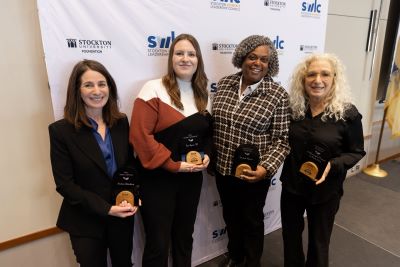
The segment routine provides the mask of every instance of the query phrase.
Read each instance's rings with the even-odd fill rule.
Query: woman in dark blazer
[[[133,233],[133,216],[138,209],[125,201],[116,206],[112,196],[112,177],[118,169],[133,161],[132,150],[128,140],[129,124],[125,114],[119,112],[117,101],[117,90],[115,82],[104,66],[98,62],[91,60],[83,60],[76,64],[70,76],[67,92],[67,98],[64,110],[64,118],[49,125],[51,157],[51,163],[57,191],[64,197],[57,222],[57,226],[69,233],[74,252],[81,267],[90,266],[107,266],[107,248],[109,250],[113,267],[120,266],[132,266],[131,258]]]

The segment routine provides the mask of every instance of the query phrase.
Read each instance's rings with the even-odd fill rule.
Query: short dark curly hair
[[[259,46],[264,45],[268,45],[270,52],[268,66],[268,70],[266,76],[272,77],[276,76],[279,72],[279,62],[278,58],[277,51],[273,43],[268,37],[260,35],[251,35],[246,38],[239,43],[234,52],[232,60],[233,65],[238,68],[241,68],[244,61],[247,55]]]

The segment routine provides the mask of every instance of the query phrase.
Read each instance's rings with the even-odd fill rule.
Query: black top
[[[172,160],[177,161],[182,161],[182,153],[188,152],[186,148],[183,148],[183,143],[185,142],[184,137],[191,135],[196,138],[196,148],[190,149],[188,150],[196,150],[199,152],[204,152],[210,156],[210,150],[212,139],[211,140],[212,131],[211,127],[212,125],[211,118],[211,114],[207,112],[203,113],[197,112],[174,124],[159,132],[154,135],[156,140],[161,143],[168,148],[171,152],[171,156]]]
[[[154,136],[157,141],[165,146],[169,150],[171,151],[171,160],[178,162],[182,161],[182,153],[187,152],[183,146],[183,138],[192,135],[198,139],[195,141],[198,146],[191,150],[195,150],[199,152],[203,152],[211,157],[212,131],[212,127],[211,114],[207,112],[203,113],[197,112],[155,134]],[[140,165],[140,179],[144,179],[154,177],[175,177],[178,173],[171,172],[161,167],[153,169],[145,169],[141,163]],[[186,175],[193,176],[202,175],[202,172],[195,172],[191,173],[186,173]]]
[[[289,143],[292,150],[285,160],[281,178],[283,189],[295,194],[306,196],[313,203],[320,203],[329,200],[333,195],[343,195],[343,182],[346,176],[347,170],[353,166],[365,155],[363,133],[361,121],[362,116],[358,111],[353,104],[345,113],[345,120],[336,121],[328,118],[325,122],[321,120],[323,113],[313,117],[310,110],[307,111],[304,119],[296,121],[292,120],[290,125],[289,134]],[[328,149],[330,156],[331,169],[325,181],[318,185],[301,175],[299,172],[300,167],[304,160],[304,153],[311,144],[320,144]]]

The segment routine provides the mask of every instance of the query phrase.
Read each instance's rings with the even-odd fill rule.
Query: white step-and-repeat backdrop
[[[279,53],[280,71],[276,80],[286,87],[290,73],[301,58],[310,53],[323,51],[324,47],[328,4],[328,0],[200,0],[192,1],[180,0],[37,0],[44,50],[53,107],[56,119],[62,118],[65,101],[67,81],[74,64],[81,59],[94,59],[103,63],[113,76],[117,83],[122,111],[130,117],[134,100],[141,87],[147,80],[160,77],[166,72],[168,51],[173,38],[182,33],[189,33],[195,36],[200,43],[209,80],[209,90],[211,94],[215,93],[217,81],[224,76],[239,71],[231,65],[232,54],[237,44],[244,38],[253,34],[266,35],[273,41]],[[225,251],[227,240],[225,226],[221,213],[221,205],[213,177],[205,176],[194,234],[193,265],[197,265],[219,255]],[[280,228],[280,217],[279,200],[281,189],[278,174],[272,180],[265,207],[265,234]],[[136,220],[134,240],[135,246],[133,258],[136,266],[140,266],[144,235],[140,220]]]

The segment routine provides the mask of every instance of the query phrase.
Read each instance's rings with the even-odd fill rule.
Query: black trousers
[[[230,258],[236,261],[241,262],[245,260],[245,266],[250,267],[256,267],[260,266],[260,260],[263,252],[264,236],[264,215],[263,210],[270,183],[269,179],[259,181],[255,183],[250,183],[232,176],[224,176],[218,173],[216,175],[216,183],[223,207],[223,217],[225,221],[229,240],[228,243],[228,250]]]
[[[329,245],[335,216],[339,208],[340,196],[336,196],[325,202],[317,204],[311,204],[305,197],[290,193],[282,188],[281,201],[281,208],[282,230],[284,245],[284,267],[327,267],[329,264]],[[307,259],[305,259],[302,242],[302,233],[304,229],[304,218],[303,216],[305,211],[307,211],[308,231],[308,244]]]
[[[142,267],[168,267],[169,248],[171,243],[173,267],[190,267],[192,251],[194,226],[195,222],[202,184],[202,172],[196,173],[184,173],[170,174],[166,177],[155,176],[153,177],[144,177],[141,187],[142,203],[141,211],[145,232],[145,245],[142,264]]]
[[[133,232],[134,222],[134,217],[124,218],[125,219],[109,216],[107,219],[107,225],[103,237],[99,238],[71,235],[70,238],[73,250],[77,260],[81,267],[107,267],[107,250],[109,250],[111,261],[113,267],[131,267],[132,265]]]

